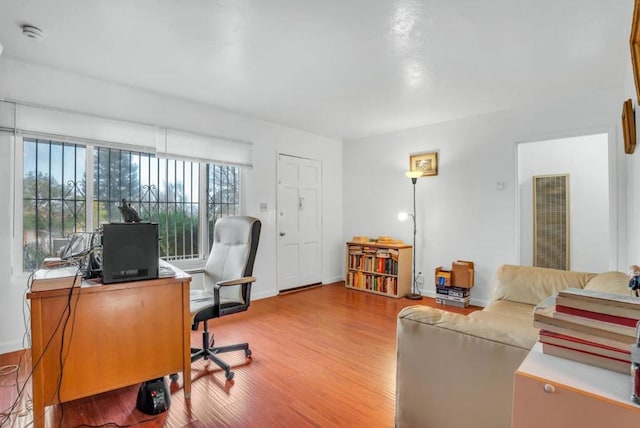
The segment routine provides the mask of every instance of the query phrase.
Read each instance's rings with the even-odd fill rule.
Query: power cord
[[[79,428],[83,427],[88,428],[102,428],[106,427],[125,428],[135,427],[140,426],[148,422],[155,421],[159,416],[155,416],[150,418],[149,418],[133,423],[134,424],[123,425],[113,422],[108,422],[104,424],[100,425],[96,425],[84,424],[77,425],[73,428]]]
[[[63,313],[67,313],[61,334],[61,341],[59,359],[59,368],[60,368],[57,381],[56,391],[56,395],[58,403],[62,403],[60,393],[64,369],[68,353],[63,355],[65,347],[65,338],[69,321],[73,315],[71,323],[71,329],[68,341],[71,342],[73,335],[75,324],[75,318],[77,305],[80,298],[80,293],[77,294],[73,311],[71,307],[72,302],[74,285],[69,290],[67,297],[67,302]],[[60,405],[60,411],[59,426],[61,426],[64,416],[64,406]],[[74,279],[73,284],[76,284],[76,280],[81,271],[78,270]]]
[[[0,384],[3,387],[16,387],[17,396],[12,405],[0,413],[0,427],[7,425],[13,426],[16,418],[28,416],[31,412],[32,408],[32,404],[30,399],[24,400],[26,401],[21,400],[23,389],[19,388],[20,381],[19,377],[20,367],[22,366],[23,358],[27,352],[26,350],[21,353],[18,364],[7,365],[0,368],[0,376],[7,376],[15,374],[15,378],[10,378],[3,380]],[[21,402],[25,403],[23,409],[19,411],[16,410]],[[13,383],[9,384],[7,383],[8,379],[13,379]]]
[[[66,304],[58,319],[54,329],[43,349],[42,353],[32,365],[32,369],[20,387],[19,374],[20,364],[0,367],[0,376],[6,376],[15,373],[15,382],[10,385],[5,384],[6,380],[0,383],[2,387],[16,387],[16,399],[6,410],[0,413],[0,427],[11,421],[12,416],[22,417],[32,413],[32,401],[29,396],[25,403],[25,409],[19,412],[15,412],[24,397],[26,387],[33,374],[33,369],[39,364],[49,348],[54,338],[62,326],[59,362],[60,373],[59,371],[55,395],[60,406],[60,417],[57,424],[61,427],[64,416],[64,406],[60,399],[60,391],[62,382],[64,367],[68,353],[64,353],[65,341],[71,342],[74,330],[76,309],[80,295],[78,294],[72,309],[73,289],[79,287],[75,285],[79,275],[90,276],[93,269],[90,258],[95,257],[100,263],[102,246],[94,244],[88,249],[61,260],[56,266],[78,266],[72,285],[69,289]],[[19,357],[21,362],[27,348],[32,348],[30,338],[30,321],[31,313],[26,297],[26,293],[30,291],[33,280],[33,273],[28,277],[23,307],[23,319],[25,326],[25,333],[23,337],[23,345],[25,352]],[[129,425],[121,425],[112,421],[102,425],[80,424],[77,428],[83,427],[92,428],[106,427],[127,428],[137,426],[155,420],[158,416],[142,420]],[[65,338],[70,319],[71,321],[70,330],[68,339]],[[95,241],[95,233],[91,233],[91,243]]]
[[[42,353],[35,362],[32,362],[32,368],[20,388],[18,380],[16,377],[16,390],[17,396],[13,403],[4,411],[0,415],[0,427],[5,426],[5,425],[15,413],[16,409],[20,403],[24,394],[29,381],[33,375],[33,369],[39,364],[49,348],[53,340],[63,323],[63,317],[66,312],[70,311],[70,302],[74,287],[72,286],[69,290],[67,305],[60,315],[56,323],[56,325],[51,335],[43,348]],[[31,289],[31,285],[33,281],[33,272],[29,277],[27,283],[27,289],[25,293]],[[76,284],[76,279],[80,272],[78,270],[72,284]],[[67,317],[64,324],[66,329],[66,323],[69,317]],[[26,321],[26,313],[23,314]],[[57,392],[59,398],[59,389]],[[25,299],[25,306],[26,304],[26,297]],[[24,354],[23,352],[21,359]]]

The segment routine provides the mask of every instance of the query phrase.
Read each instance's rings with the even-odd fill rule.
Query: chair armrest
[[[220,287],[229,286],[239,285],[241,284],[252,283],[256,281],[256,278],[252,276],[248,276],[242,278],[224,281],[216,282],[216,286]]]

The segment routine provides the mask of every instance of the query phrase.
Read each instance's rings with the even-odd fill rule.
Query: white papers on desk
[[[60,289],[66,289],[78,286],[80,286],[82,276],[77,266],[65,266],[63,267],[45,269],[40,269],[34,272],[33,279],[31,286],[31,291],[33,292]]]
[[[174,277],[177,275],[172,265],[165,261],[161,259],[159,259],[159,269],[158,276],[161,278]]]

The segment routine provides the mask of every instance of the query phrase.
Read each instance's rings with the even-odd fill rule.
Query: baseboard
[[[298,292],[307,290],[312,288],[316,288],[322,286],[323,284],[319,282],[313,284],[305,285],[300,287],[296,287],[289,289],[280,291],[278,295],[283,295]]]
[[[278,295],[278,291],[269,290],[269,291],[258,293],[251,293],[251,300],[259,300],[261,299],[273,297]]]
[[[4,354],[19,351],[25,349],[21,341],[16,341],[12,342],[6,342],[0,343],[0,354]]]
[[[339,276],[324,278],[322,281],[323,284],[330,284],[338,282],[343,282],[345,279],[344,275],[340,275],[342,276]]]

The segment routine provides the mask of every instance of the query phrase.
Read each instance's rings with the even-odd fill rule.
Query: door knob
[[[286,234],[286,232],[280,232],[279,235],[281,236],[285,236]]]

